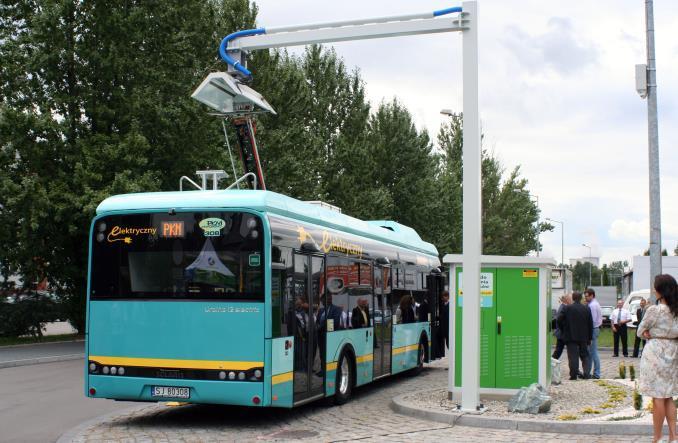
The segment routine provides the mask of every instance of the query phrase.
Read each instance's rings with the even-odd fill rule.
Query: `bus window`
[[[95,222],[92,245],[91,299],[152,299],[156,298],[191,299],[264,300],[264,268],[263,233],[260,219],[252,214],[232,212],[182,212],[171,215],[164,212],[145,214],[115,215],[102,218]]]

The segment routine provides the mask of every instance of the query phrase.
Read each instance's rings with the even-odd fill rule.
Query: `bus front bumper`
[[[242,381],[213,381],[178,379],[163,379],[117,376],[89,375],[86,396],[94,398],[103,398],[120,400],[160,402],[165,401],[175,401],[195,403],[236,405],[249,406],[265,406],[263,398],[263,382]],[[156,397],[151,394],[153,386],[189,388],[189,398]]]

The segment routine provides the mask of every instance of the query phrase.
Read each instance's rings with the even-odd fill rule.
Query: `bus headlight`
[[[254,374],[255,378],[260,379],[262,375],[262,371],[260,369],[256,369],[254,372]]]
[[[105,375],[109,374],[109,368],[106,366],[104,366],[102,371]]]
[[[231,371],[232,372],[229,372],[228,376],[229,380],[235,380],[236,376],[235,372]]]
[[[239,380],[245,380],[246,376],[245,372],[239,372],[238,377]]]
[[[225,380],[226,378],[226,372],[224,371],[220,371],[219,374],[219,379],[221,380]]]
[[[117,373],[117,368],[115,367],[111,367],[110,370],[111,375],[116,375]]]
[[[124,375],[125,373],[125,369],[123,367],[119,367],[118,370],[118,375]]]
[[[97,369],[96,363],[92,362],[89,364],[89,368],[90,372],[95,372]]]

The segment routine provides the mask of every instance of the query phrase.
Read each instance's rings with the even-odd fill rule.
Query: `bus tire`
[[[416,376],[422,372],[426,358],[427,351],[426,348],[426,338],[423,334],[419,343],[418,349],[417,360],[417,365],[412,369],[411,374]]]
[[[345,348],[341,353],[337,364],[334,403],[337,405],[341,405],[346,403],[350,399],[355,378],[355,372],[353,362],[350,354]]]

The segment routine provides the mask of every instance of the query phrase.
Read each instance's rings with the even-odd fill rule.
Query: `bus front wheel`
[[[354,381],[354,374],[352,362],[350,356],[346,350],[343,350],[338,361],[336,376],[336,390],[334,399],[334,403],[338,405],[345,404],[350,398]]]

